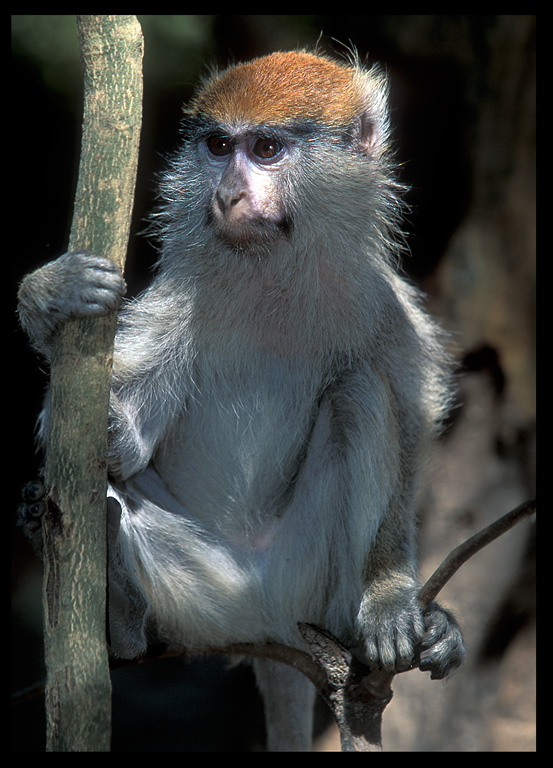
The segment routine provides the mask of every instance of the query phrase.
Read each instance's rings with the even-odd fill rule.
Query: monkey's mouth
[[[260,215],[242,219],[217,216],[211,208],[208,212],[208,223],[215,232],[217,236],[227,244],[242,250],[246,250],[263,244],[267,245],[277,240],[290,235],[291,223],[289,219],[285,217],[280,220],[267,219]]]

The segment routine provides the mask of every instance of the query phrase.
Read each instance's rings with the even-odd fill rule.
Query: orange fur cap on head
[[[244,63],[232,66],[209,81],[191,104],[190,112],[207,114],[219,122],[272,123],[284,124],[290,121],[314,121],[337,125],[347,124],[363,107],[364,100],[363,85],[359,81],[357,68],[345,63],[339,63],[318,55],[301,51],[297,52],[279,52]]]

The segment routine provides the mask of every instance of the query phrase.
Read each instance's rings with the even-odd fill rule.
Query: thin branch
[[[430,604],[445,585],[459,568],[471,557],[488,544],[506,532],[524,518],[536,512],[536,500],[533,499],[522,504],[477,533],[453,550],[449,554],[426,582],[419,592],[419,600],[423,609],[427,609]]]

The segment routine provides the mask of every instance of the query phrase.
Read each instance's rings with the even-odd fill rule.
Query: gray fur
[[[308,137],[289,142],[284,170],[271,176],[273,198],[285,210],[288,229],[254,237],[251,243],[230,244],[208,215],[219,178],[206,163],[196,135],[186,140],[164,177],[158,225],[162,246],[156,276],[147,292],[121,309],[115,348],[110,439],[110,494],[122,505],[120,528],[112,562],[120,606],[127,582],[135,617],[121,622],[129,608],[119,608],[114,651],[128,657],[145,648],[149,634],[192,649],[238,642],[274,641],[303,647],[296,622],[313,622],[331,631],[373,665],[390,671],[407,668],[426,629],[417,601],[416,496],[427,453],[450,401],[450,366],[438,328],[421,308],[421,296],[394,269],[400,237],[398,191],[388,159],[386,89],[381,73],[356,71],[366,101],[349,134],[327,126],[313,127]],[[20,294],[20,316],[35,345],[48,354],[49,337],[61,319],[111,309],[119,300],[124,284],[102,259],[73,252],[25,279]],[[462,640],[452,617],[435,606],[426,621],[442,648],[436,657],[426,653],[441,677],[462,661]],[[240,138],[243,125],[220,125],[223,134]],[[270,664],[259,678],[272,679]],[[306,697],[298,692],[298,712]]]

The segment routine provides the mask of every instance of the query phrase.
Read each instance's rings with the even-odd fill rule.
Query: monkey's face
[[[258,256],[265,253],[278,263],[293,249],[294,254],[317,252],[341,231],[340,241],[350,242],[349,228],[360,241],[361,222],[364,233],[372,231],[379,199],[371,201],[370,190],[387,148],[387,88],[384,76],[376,70],[367,72],[355,63],[349,65],[302,51],[277,53],[219,71],[206,81],[184,111],[183,146],[163,187],[169,204],[166,220],[180,233],[203,243],[213,235],[231,249]],[[358,211],[361,199],[366,202],[364,211]]]
[[[209,220],[219,236],[229,244],[242,250],[270,241],[287,236],[290,224],[284,202],[283,179],[292,160],[293,148],[280,139],[249,131],[244,131],[230,135],[218,130],[200,141],[199,151],[211,182],[212,195],[209,204]]]

